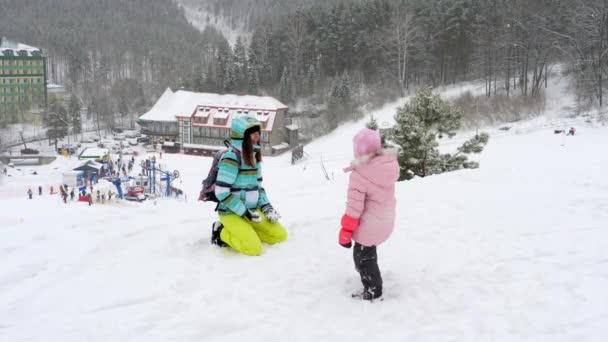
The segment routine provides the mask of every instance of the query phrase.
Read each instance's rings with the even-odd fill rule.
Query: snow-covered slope
[[[206,4],[201,2],[199,5],[194,4],[190,1],[176,0],[176,2],[182,6],[187,19],[193,26],[202,31],[208,26],[213,27],[222,33],[230,43],[233,46],[239,36],[248,39],[251,33],[245,29],[246,23],[239,22],[232,26],[229,21],[232,19],[222,16],[216,16],[212,13],[208,11]]]
[[[340,171],[350,158],[352,136],[367,119],[343,126],[330,135],[306,146],[310,159],[292,167],[288,155],[265,159],[265,184],[289,234],[289,240],[279,245],[265,246],[262,257],[247,257],[209,244],[210,227],[215,215],[212,205],[194,201],[210,162],[208,158],[162,154],[162,165],[180,171],[179,185],[185,189],[187,200],[164,199],[140,204],[125,202],[88,207],[85,203],[62,203],[57,195],[48,196],[48,185],[60,183],[60,173],[76,162],[62,157],[50,166],[9,169],[10,177],[0,178],[0,341],[321,341],[602,341],[608,338],[608,272],[608,230],[608,155],[601,150],[608,145],[608,128],[579,124],[575,137],[552,134],[551,119],[526,122],[493,137],[480,158],[481,167],[397,184],[397,227],[391,239],[379,247],[379,262],[385,282],[385,301],[371,304],[350,299],[350,293],[361,286],[352,263],[352,252],[337,245],[339,219],[344,209],[347,176]],[[45,195],[26,200],[27,186],[45,185]],[[320,164],[321,154],[331,179],[326,180]]]

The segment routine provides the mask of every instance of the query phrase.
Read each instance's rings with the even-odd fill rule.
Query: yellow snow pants
[[[240,216],[233,214],[219,216],[220,221],[224,227],[221,232],[220,236],[222,240],[234,249],[246,255],[255,256],[261,255],[262,251],[262,247],[261,242],[273,244],[287,240],[287,232],[283,226],[278,222],[270,223],[262,211],[258,209],[257,211],[260,215],[262,221],[258,223],[250,221]]]

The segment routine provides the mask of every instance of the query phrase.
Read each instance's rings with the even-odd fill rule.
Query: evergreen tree
[[[377,120],[373,117],[375,116],[371,115],[370,120],[366,125],[367,128],[373,130],[378,130],[378,125]]]
[[[317,77],[316,70],[313,64],[310,64],[307,74],[306,85],[306,95],[315,95]]]
[[[291,90],[292,92],[289,72],[288,72],[286,66],[283,71],[283,73],[280,80],[279,87],[280,98],[284,103],[288,103],[291,99]]]
[[[226,85],[231,83],[232,81],[228,80],[229,77],[235,77],[229,75],[233,59],[232,50],[228,42],[225,38],[221,37],[220,38],[217,44],[216,61],[216,78],[217,84],[215,88],[219,91],[225,91]]]
[[[340,98],[340,102],[345,105],[347,105],[351,103],[352,94],[351,83],[350,78],[347,71],[345,70],[342,75],[340,82],[340,84],[338,90],[338,97]]]
[[[480,153],[490,137],[485,132],[477,135],[472,139],[464,143],[455,154],[439,154],[437,138],[438,140],[445,136],[452,138],[460,127],[460,122],[463,115],[462,111],[451,106],[437,95],[433,94],[430,88],[425,88],[418,91],[415,97],[403,107],[399,108],[395,117],[396,124],[389,139],[400,147],[399,161],[401,172],[401,180],[410,179],[416,176],[423,177],[434,174],[438,174],[463,168],[473,168],[478,167],[478,163],[468,162],[467,153]]]
[[[61,139],[67,135],[69,126],[67,111],[61,103],[57,100],[53,100],[49,107],[49,112],[48,110],[46,119],[47,129],[47,138],[50,140],[54,140],[55,148],[57,150],[57,140]]]
[[[75,94],[73,94],[70,99],[68,110],[68,114],[72,127],[73,133],[78,134],[82,132],[82,127],[81,116],[80,112],[81,106]]]
[[[224,91],[228,93],[231,93],[236,91],[238,86],[238,74],[237,67],[234,63],[230,63],[228,67],[228,71],[224,86]]]
[[[258,94],[259,84],[259,79],[257,71],[255,68],[250,67],[249,69],[248,76],[248,94],[252,95],[256,95]]]
[[[247,88],[249,79],[247,54],[245,46],[241,37],[239,36],[235,44],[234,49],[234,59],[236,79],[236,86],[238,90],[243,90]]]

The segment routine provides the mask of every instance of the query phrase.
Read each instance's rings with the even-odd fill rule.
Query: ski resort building
[[[41,49],[12,41],[2,37],[0,40],[0,123],[17,122],[23,114],[30,111],[40,113],[46,108],[47,104],[46,77],[46,63]]]
[[[248,115],[256,117],[262,124],[261,143],[263,154],[272,155],[283,152],[296,145],[298,137],[296,125],[289,125],[285,118],[288,107],[273,97],[265,96],[201,93],[182,91],[173,92],[171,89],[167,89],[152,108],[138,119],[138,123],[143,127],[142,132],[146,134],[153,140],[163,143],[163,148],[168,152],[176,152],[181,151],[188,154],[209,155],[216,151],[225,148],[222,141],[230,139],[232,119],[240,115]]]
[[[79,155],[78,158],[80,160],[93,160],[99,162],[105,162],[110,160],[110,150],[106,148],[97,148],[89,147],[84,149]]]

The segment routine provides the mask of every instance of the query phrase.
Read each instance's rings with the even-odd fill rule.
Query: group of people
[[[372,301],[382,296],[382,279],[377,260],[377,246],[386,241],[393,231],[395,223],[395,184],[399,177],[399,167],[397,161],[397,152],[389,149],[383,149],[380,136],[377,131],[364,128],[353,139],[354,161],[343,171],[350,172],[346,209],[341,219],[338,241],[341,246],[351,249],[354,240],[353,257],[356,271],[360,274],[363,289],[352,296],[358,298]],[[222,157],[218,165],[218,171],[215,187],[215,194],[219,202],[217,209],[220,219],[212,225],[211,242],[221,247],[228,246],[246,255],[256,256],[262,254],[262,243],[275,244],[286,240],[288,233],[279,221],[281,217],[271,204],[262,183],[262,158],[260,142],[261,125],[254,117],[242,116],[232,120],[231,131],[231,147]]]
[[[134,155],[126,161],[119,157],[116,162],[110,160],[107,165],[108,169],[108,174],[114,177],[118,177],[122,174],[125,177],[132,171],[135,161]]]
[[[60,195],[64,203],[68,203],[67,202],[68,195],[72,201],[73,199],[74,201],[75,192],[73,186],[69,192],[68,190],[69,188],[67,184],[59,185]],[[33,192],[30,186],[27,191],[28,198],[31,199],[33,198]],[[37,191],[38,189],[38,195],[41,196],[43,195],[43,188],[42,186],[38,186]],[[50,196],[55,194],[55,189],[52,185],[51,187],[50,185],[49,192]]]
[[[60,186],[60,194],[62,198],[64,203],[67,203],[68,191],[68,185],[66,184]],[[72,188],[69,192],[69,193],[70,198],[73,202],[75,193],[74,192],[74,188]],[[41,187],[39,187],[39,192],[41,191]]]

